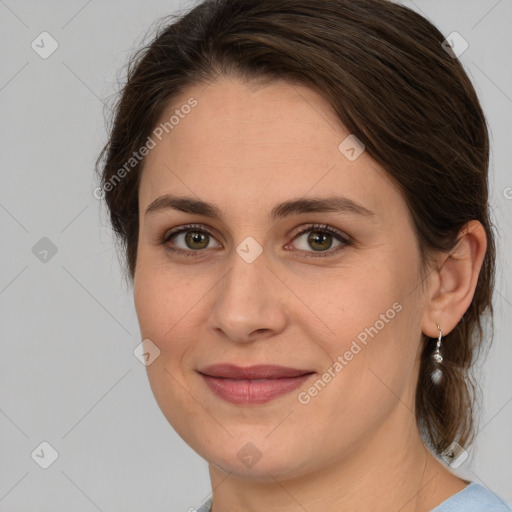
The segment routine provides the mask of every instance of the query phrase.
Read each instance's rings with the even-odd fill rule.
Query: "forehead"
[[[340,146],[351,134],[339,120],[327,101],[308,87],[279,82],[262,85],[245,84],[235,79],[223,78],[209,84],[191,87],[173,101],[162,117],[160,127],[174,116],[171,130],[168,126],[146,158],[139,194],[141,208],[163,193],[178,193],[197,196],[201,198],[215,196],[220,204],[227,204],[242,208],[249,205],[269,210],[275,201],[310,195],[318,196],[339,193],[364,203],[370,209],[377,211],[392,198],[396,202],[397,192],[384,170],[365,152],[352,162],[340,150]],[[193,108],[183,107],[196,102]]]

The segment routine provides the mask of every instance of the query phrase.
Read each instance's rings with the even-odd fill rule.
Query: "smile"
[[[254,405],[263,404],[298,388],[316,372],[272,365],[262,365],[247,367],[240,367],[229,364],[220,364],[204,368],[199,373],[211,391],[217,396],[230,403],[240,405]]]

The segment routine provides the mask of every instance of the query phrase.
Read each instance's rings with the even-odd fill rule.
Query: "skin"
[[[174,102],[162,120],[193,96],[199,104],[148,154],[139,188],[140,231],[133,293],[142,336],[154,342],[161,354],[147,368],[150,384],[162,412],[184,441],[209,462],[213,493],[213,512],[318,510],[331,511],[429,511],[467,485],[432,456],[421,441],[413,412],[422,333],[436,339],[438,323],[446,334],[452,330],[470,305],[486,246],[485,231],[476,220],[468,224],[452,254],[433,254],[434,266],[423,279],[411,219],[404,200],[384,170],[365,152],[350,162],[337,147],[350,134],[338,120],[327,102],[311,89],[278,81],[263,85],[222,77],[208,85],[193,86]],[[320,377],[364,329],[375,324],[397,302],[403,307],[311,401],[303,406],[296,397],[312,383],[265,404],[245,406],[229,404],[211,393],[196,370],[224,361],[241,366],[275,364],[314,371]],[[272,221],[267,214],[277,204],[291,199],[330,197],[335,191],[373,211],[373,216],[346,212],[300,213]],[[222,220],[170,209],[145,214],[148,206],[165,193],[215,203],[222,212]],[[333,236],[331,248],[323,252],[307,241],[311,223],[327,224],[353,241],[343,245]],[[199,223],[212,234],[205,249],[179,235],[164,244],[158,243],[171,228]],[[254,262],[248,264],[235,250],[250,235],[264,250]],[[245,466],[236,454],[250,441],[261,457],[252,467]],[[171,246],[194,254],[190,257],[171,252]]]

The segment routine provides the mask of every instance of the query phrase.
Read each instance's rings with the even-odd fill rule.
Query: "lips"
[[[200,369],[199,373],[212,392],[225,401],[240,405],[262,404],[270,401],[297,388],[312,376],[314,371],[273,365],[258,365],[247,367],[241,367],[230,364],[217,364]]]
[[[258,365],[247,367],[240,367],[230,364],[216,364],[203,369],[199,372],[213,377],[243,380],[267,379],[290,378],[299,376],[307,373],[311,373],[311,370],[304,370],[292,368],[273,365]]]

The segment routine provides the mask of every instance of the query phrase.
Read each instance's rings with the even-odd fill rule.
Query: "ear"
[[[473,220],[465,225],[459,234],[457,243],[448,256],[444,253],[439,253],[437,270],[431,276],[426,308],[422,320],[422,330],[425,335],[434,338],[438,336],[437,324],[445,335],[453,330],[469,307],[473,298],[479,275],[487,248],[487,238],[485,230],[479,221]]]

